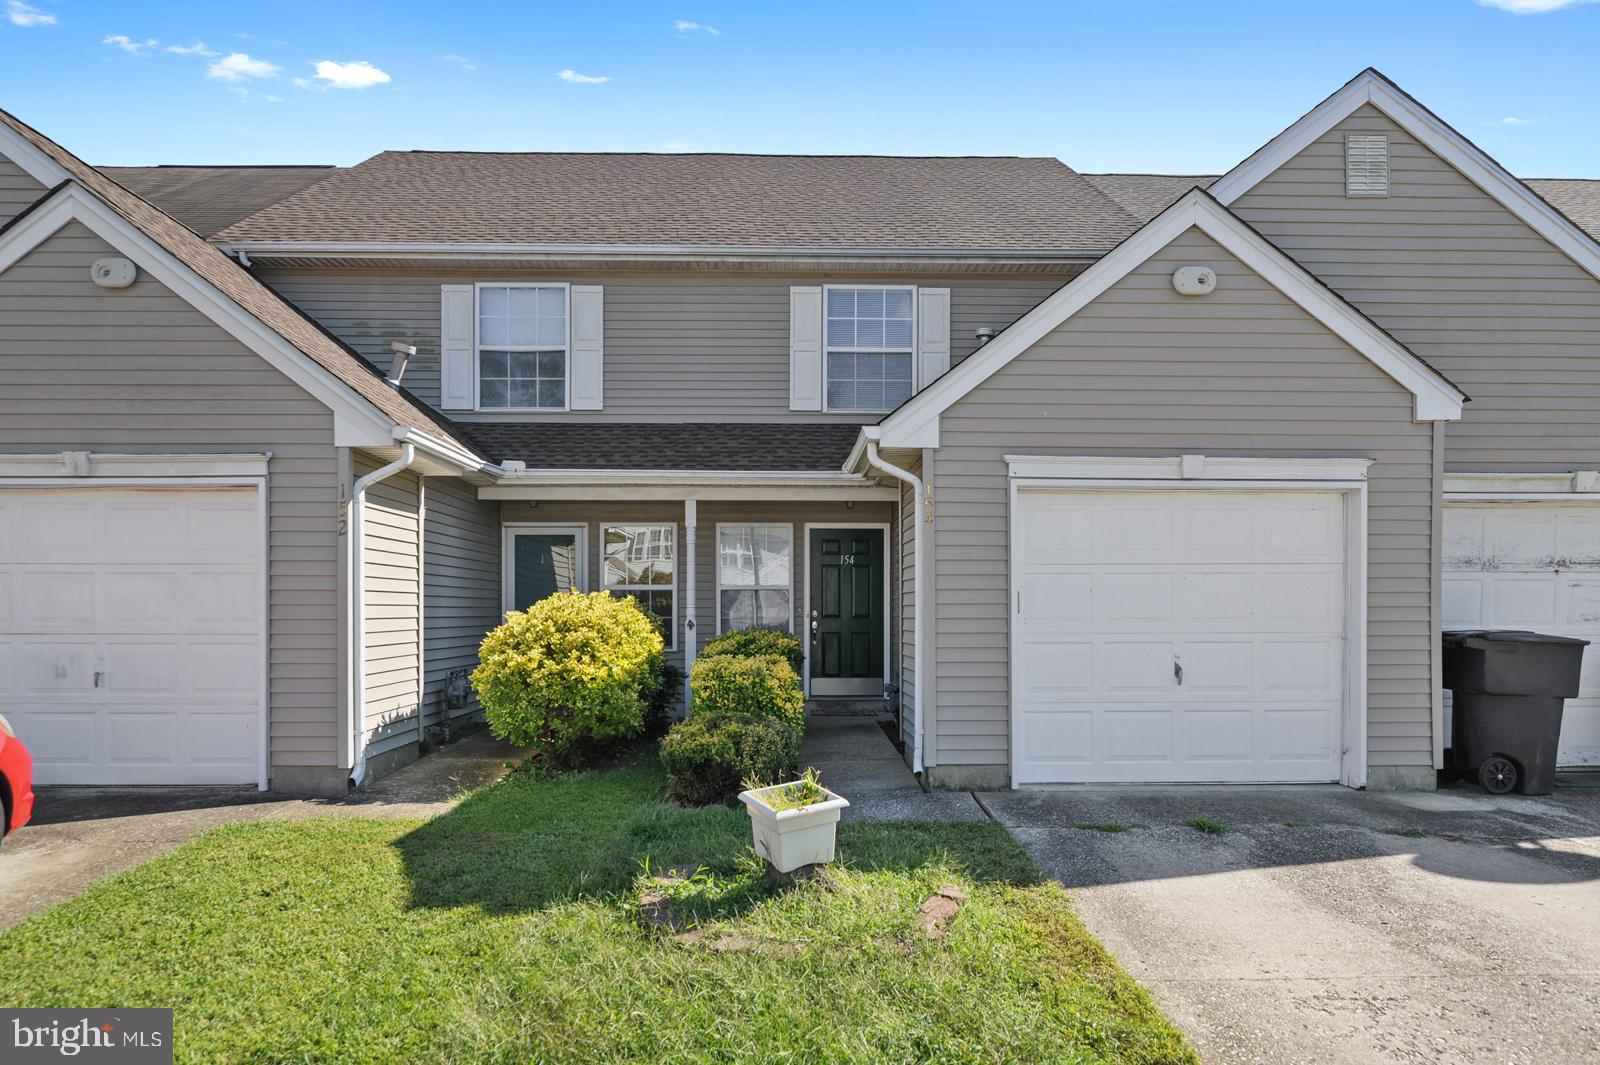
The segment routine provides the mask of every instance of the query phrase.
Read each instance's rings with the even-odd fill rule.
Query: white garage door
[[[1026,488],[1018,491],[1014,723],[1016,782],[1324,782],[1340,780],[1346,583],[1344,497],[1330,492],[1182,490],[1120,491]]]
[[[0,705],[34,756],[37,784],[244,784],[258,782],[261,753],[261,519],[255,489],[149,489],[0,488]]]
[[[1527,502],[1495,504],[1450,503],[1445,508],[1445,556],[1443,580],[1444,629],[1499,628],[1524,629],[1587,639],[1600,646],[1600,504]],[[1563,765],[1600,766],[1600,649],[1587,647],[1579,697],[1566,703],[1558,761]]]

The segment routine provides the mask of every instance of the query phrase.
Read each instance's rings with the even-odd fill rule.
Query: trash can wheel
[[[1496,755],[1489,758],[1481,765],[1478,776],[1481,786],[1492,794],[1500,795],[1509,793],[1517,786],[1519,775],[1517,767],[1511,760],[1503,756]]]

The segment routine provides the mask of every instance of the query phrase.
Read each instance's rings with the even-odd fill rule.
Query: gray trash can
[[[1531,795],[1549,794],[1553,788],[1564,700],[1577,695],[1585,640],[1523,631],[1470,630],[1443,633],[1444,685],[1454,693],[1451,767],[1462,776],[1475,777],[1487,791],[1501,795],[1515,789]]]

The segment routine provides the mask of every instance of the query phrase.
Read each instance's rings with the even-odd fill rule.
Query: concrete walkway
[[[1069,887],[1082,919],[1213,1063],[1473,1063],[1525,1065],[1600,1061],[1600,790],[1563,790],[1551,798],[1491,797],[1473,787],[1431,793],[1375,794],[1330,787],[1196,788],[1037,789],[981,794],[983,802],[1047,871]],[[1183,823],[1197,813],[1216,818],[1229,828],[1223,836],[1205,835]],[[1111,833],[1079,826],[1148,825]]]
[[[911,819],[947,821],[980,820],[986,817],[969,792],[924,791],[906,763],[875,718],[811,716],[807,721],[806,737],[801,754],[801,765],[816,767],[824,784],[848,799],[852,805],[842,815],[848,819],[892,820]]]
[[[250,788],[38,788],[32,823],[7,838],[0,848],[0,929],[78,893],[109,876],[170,851],[210,829],[230,822],[334,816],[425,818],[447,811],[462,793],[492,782],[524,754],[480,731],[378,781],[369,790],[344,800],[286,799]]]

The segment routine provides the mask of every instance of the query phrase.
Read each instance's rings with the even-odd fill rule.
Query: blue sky
[[[1600,2],[1590,0],[1347,0],[1340,4],[1206,0],[1066,0],[1054,3],[717,3],[383,3],[283,0],[269,4],[0,0],[0,104],[97,164],[353,162],[382,149],[753,151],[1051,155],[1083,171],[1215,172],[1227,169],[1365,66],[1377,66],[1522,176],[1600,176]]]

